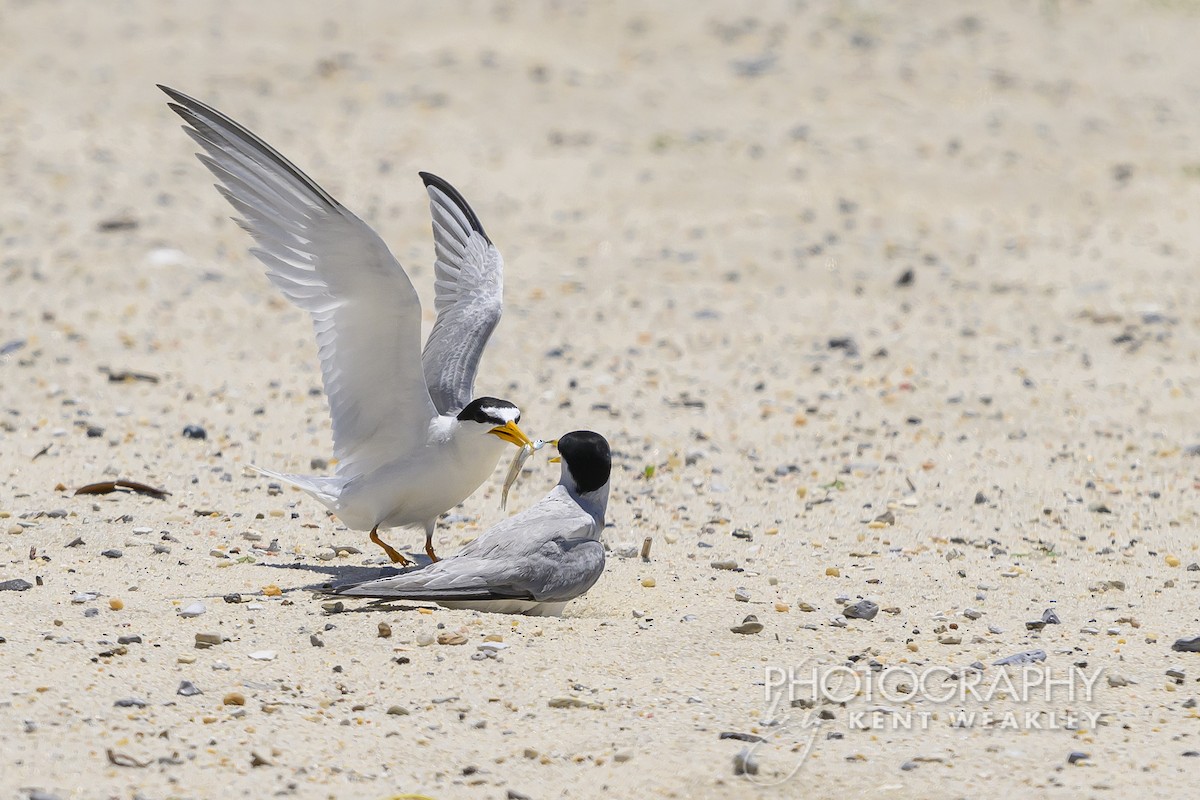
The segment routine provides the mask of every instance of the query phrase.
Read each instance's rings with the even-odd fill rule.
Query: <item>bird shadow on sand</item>
[[[376,566],[293,563],[261,563],[257,566],[281,570],[297,570],[327,576],[318,582],[282,589],[282,593],[309,592],[326,594],[342,586],[355,583],[389,577],[422,569],[433,563],[426,555],[417,556],[409,554],[416,564],[405,568],[400,568],[388,565]]]

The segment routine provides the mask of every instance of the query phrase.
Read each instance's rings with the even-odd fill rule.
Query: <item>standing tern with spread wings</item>
[[[183,130],[205,151],[196,155],[220,182],[215,187],[241,215],[235,219],[257,242],[251,252],[266,266],[268,277],[289,300],[310,314],[317,339],[325,392],[328,398],[337,463],[334,477],[288,475],[257,468],[264,474],[302,489],[329,508],[350,528],[367,531],[395,562],[410,562],[378,537],[378,528],[422,526],[426,533],[425,552],[436,562],[432,538],[438,516],[467,498],[493,471],[507,442],[520,447],[533,444],[518,426],[520,411],[513,403],[490,397],[471,398],[479,360],[502,311],[503,261],[470,206],[448,182],[428,173],[420,173],[430,197],[435,245],[436,321],[422,353],[420,344],[421,306],[408,276],[376,232],[260,138],[220,112],[169,87],[159,86],[173,101],[169,107],[187,123]]]

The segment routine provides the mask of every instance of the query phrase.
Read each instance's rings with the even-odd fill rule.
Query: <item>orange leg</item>
[[[425,551],[433,564],[440,560],[433,549],[432,540],[436,528],[436,519],[425,523],[426,540],[425,543]]]
[[[413,563],[396,550],[381,539],[377,532],[378,526],[375,526],[372,530],[369,537],[371,541],[382,548],[387,554],[393,563],[398,563],[403,566],[407,566]]]

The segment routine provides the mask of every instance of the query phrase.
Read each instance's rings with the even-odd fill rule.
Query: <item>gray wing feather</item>
[[[317,340],[325,390],[329,403],[339,475],[362,474],[424,444],[430,422],[436,413],[424,380],[420,356],[420,302],[407,275],[376,233],[269,145],[219,111],[170,88],[159,86],[174,102],[169,105],[190,127],[183,128],[204,151],[197,156],[219,181],[217,189],[241,216],[236,220],[253,238],[257,246],[250,250],[266,267],[269,279],[289,300],[310,314]]]
[[[334,593],[357,596],[431,601],[448,600],[524,599],[546,602],[566,601],[587,592],[602,574],[604,565],[603,545],[598,541],[595,521],[576,505],[562,501],[554,492],[524,512],[503,521],[466,546],[456,555],[425,567],[390,577],[339,588]]]
[[[421,176],[429,192],[435,248],[435,306],[438,316],[426,343],[422,359],[425,378],[434,406],[443,414],[455,413],[467,405],[473,397],[474,383],[482,353],[501,316],[503,287],[503,259],[487,236],[472,209],[454,188],[436,176],[422,172]]]

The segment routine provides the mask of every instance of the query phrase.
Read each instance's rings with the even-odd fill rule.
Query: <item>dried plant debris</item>
[[[98,368],[100,372],[107,375],[109,382],[118,383],[146,382],[153,383],[158,383],[161,379],[156,375],[129,370],[119,370],[115,371],[106,366],[102,366]]]
[[[164,499],[172,494],[164,489],[160,489],[138,482],[121,479],[111,481],[99,482],[86,485],[75,490],[74,495],[107,494],[119,491],[123,492],[127,491],[149,496],[158,499]]]

